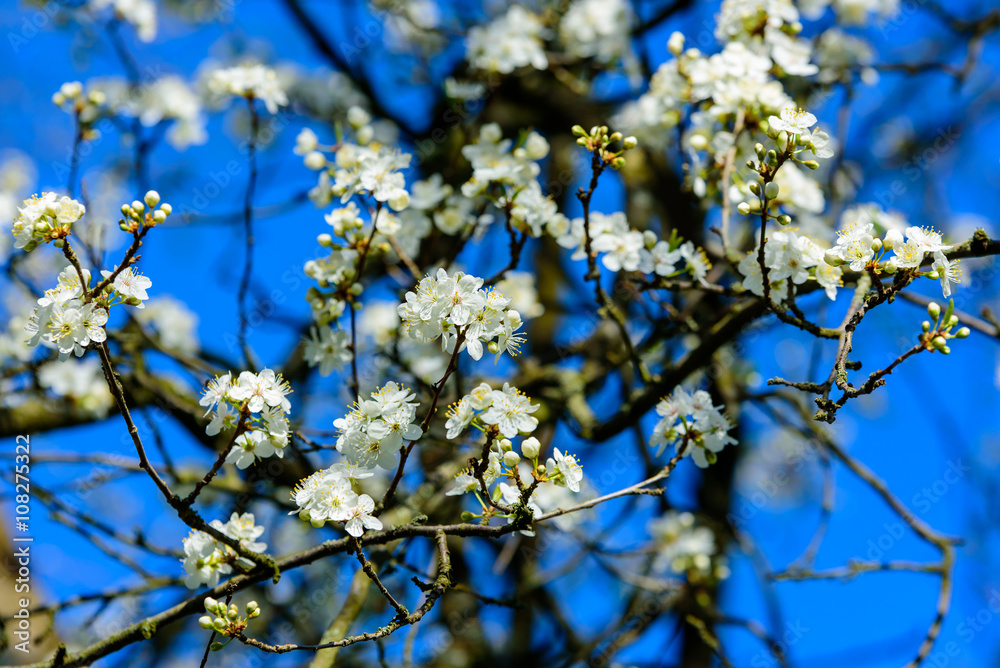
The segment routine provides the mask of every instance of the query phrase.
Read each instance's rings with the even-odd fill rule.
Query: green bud
[[[230,620],[235,620],[239,618],[239,612],[238,607],[234,604],[230,604],[230,606],[227,614]]]
[[[831,251],[827,250],[824,255],[824,261],[831,266],[836,267],[844,265],[845,261]]]
[[[611,163],[612,168],[619,170],[624,167],[626,163],[624,157],[618,156],[620,157],[615,158]]]
[[[951,329],[959,324],[959,319],[956,315],[952,315],[948,320],[946,325],[946,329]]]
[[[777,164],[777,156],[776,151],[772,149],[767,152],[764,160],[769,166],[773,166]]]
[[[809,170],[815,170],[819,168],[819,163],[814,160],[803,161],[802,165],[803,163]]]
[[[931,342],[933,347],[940,351],[941,351],[945,348],[947,343],[944,337],[940,336],[936,336]]]
[[[63,248],[65,244],[65,240],[61,238],[54,240],[53,245],[58,248]]]
[[[746,166],[751,170],[756,172],[760,171],[757,165],[753,159],[751,159],[746,162]]]
[[[617,142],[622,141],[623,137],[623,135],[619,132],[614,132],[610,137],[610,141],[613,142]]]
[[[763,145],[759,142],[755,144],[754,149],[758,159],[763,160],[766,153]]]
[[[586,133],[583,127],[579,125],[574,125],[571,129],[572,134],[579,137],[584,136]]]
[[[962,327],[954,334],[954,338],[963,339],[968,337],[970,333],[970,329],[967,327]]]
[[[461,514],[461,520],[464,522],[468,522],[473,520],[475,516],[472,512],[468,511],[463,511]]]
[[[259,607],[257,601],[251,601],[246,604],[245,609],[247,616],[257,616],[254,614],[259,612]]]
[[[228,622],[224,619],[220,617],[216,617],[213,621],[213,625],[214,629],[218,632],[224,632],[228,627]]]
[[[886,274],[893,275],[899,270],[894,259],[890,259],[884,264],[883,270]]]
[[[940,316],[941,311],[941,307],[935,302],[930,302],[927,306],[927,310],[928,314],[933,320],[937,321]]]
[[[121,211],[124,216],[129,217],[132,215],[132,210],[129,204],[123,204],[121,207]]]
[[[213,651],[220,651],[224,646],[222,643],[218,642],[213,642],[210,647],[212,652]]]
[[[213,630],[213,620],[210,616],[206,615],[199,618],[198,622],[201,627],[207,630]]]
[[[921,325],[922,329],[923,332],[927,332],[929,331],[931,327],[931,322],[924,320]]]
[[[748,187],[750,192],[755,195],[759,195],[760,191],[760,185],[756,182],[751,182]]]
[[[630,150],[635,148],[638,144],[637,138],[633,136],[626,136],[623,141],[623,148],[626,150]]]
[[[587,145],[587,141],[585,137],[579,137],[576,142],[579,146],[584,147],[588,146]]]
[[[218,606],[218,601],[211,597],[206,597],[204,600],[204,604],[206,611],[215,613]]]
[[[791,217],[787,214],[783,214],[777,218],[777,222],[782,225],[789,225],[792,221]]]

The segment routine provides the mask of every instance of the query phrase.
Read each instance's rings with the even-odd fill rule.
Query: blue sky
[[[893,373],[884,389],[845,408],[835,428],[841,443],[876,472],[917,515],[939,530],[969,538],[959,550],[953,603],[930,666],[980,666],[996,661],[1000,624],[989,607],[997,579],[994,480],[1000,460],[997,342],[975,334],[953,345],[951,356],[920,354]],[[935,224],[968,235],[970,220],[1000,232],[993,218],[1000,181],[996,148],[1000,143],[995,83],[1000,50],[989,38],[979,64],[961,89],[940,72],[912,78],[885,72],[878,85],[857,88],[845,154],[872,167],[856,199],[877,201],[904,212],[914,224]],[[926,574],[874,573],[849,582],[773,584],[789,628],[790,654],[798,665],[898,666],[913,655],[934,613],[938,579]],[[0,46],[0,146],[20,148],[36,160],[39,190],[63,188],[60,166],[72,141],[71,118],[51,105],[50,96],[65,80],[123,73],[103,36],[90,45],[72,29],[48,25],[25,42]],[[143,249],[142,270],[153,279],[154,290],[183,299],[199,316],[199,335],[207,348],[236,357],[224,342],[236,331],[235,287],[242,264],[242,233],[239,225],[207,224],[157,228]],[[128,29],[122,31],[140,66],[188,76],[230,36],[246,37],[263,57],[314,68],[324,65],[276,3],[253,0],[239,5],[233,24],[192,27],[166,16],[155,44],[137,43]],[[251,333],[251,342],[265,363],[279,364],[293,340],[278,318],[306,319],[305,280],[298,272],[325,226],[320,213],[307,203],[257,224],[256,284],[275,291],[276,315]],[[897,536],[898,519],[868,487],[837,465],[835,512],[816,567],[838,567],[851,558],[872,558],[931,560],[937,555],[908,530]],[[47,597],[64,597],[130,578],[128,573],[63,527],[50,521],[36,506],[33,519],[38,551],[34,572]],[[819,516],[819,478],[813,462],[802,494],[770,493],[752,482],[738,488],[733,509],[763,489],[766,497],[746,526],[774,568],[790,563],[804,550]],[[193,201],[228,161],[239,158],[239,138],[231,112],[211,116],[208,144],[179,154],[166,144],[155,149],[150,160],[151,181],[176,210]],[[179,546],[186,530],[165,512],[147,479],[131,476],[79,501],[95,512],[115,508],[122,527],[141,526],[164,545]],[[870,369],[910,346],[925,315],[920,307],[901,301],[864,319],[855,351]],[[585,630],[599,631],[620,587],[592,562],[587,561],[555,583],[565,613]],[[313,176],[290,151],[303,118],[291,117],[273,145],[262,152],[258,204],[280,203],[313,184]],[[965,52],[937,53],[934,45],[945,35],[922,11],[871,35],[883,62],[941,59],[960,64]],[[799,332],[770,326],[744,341],[743,355],[757,366],[762,379],[804,373],[813,344]],[[120,420],[33,436],[35,452],[103,452],[129,454],[132,449]],[[917,134],[946,137],[942,150],[923,156],[926,167],[870,158],[888,132],[910,124]],[[762,593],[749,561],[732,553],[733,576],[724,588],[723,609],[731,614],[767,620]],[[971,312],[998,300],[995,264],[991,260],[965,263],[966,285],[959,289],[956,305]],[[308,426],[327,429],[349,402],[342,382],[330,377],[312,384],[325,397],[310,408]],[[665,38],[674,29],[696,36],[716,8],[713,3],[646,36],[654,62],[665,58]],[[743,629],[729,629],[721,636],[736,665],[770,665],[760,643]],[[385,88],[383,103],[419,123],[430,97],[424,90]],[[175,460],[206,461],[202,450],[167,419],[158,420]],[[117,133],[100,139],[82,165],[83,180],[92,179],[121,148]],[[585,471],[600,471],[632,446],[627,435],[584,454]],[[745,448],[756,448],[777,437],[763,413],[747,407]],[[209,205],[205,213],[231,213],[239,210],[246,176],[245,169]],[[48,489],[88,476],[90,467],[37,467],[37,483]],[[637,660],[665,647],[674,625],[662,624],[619,658]],[[698,473],[685,465],[670,482],[670,499],[681,507],[691,505]],[[615,531],[624,547],[640,544],[652,504],[641,501],[635,518]],[[503,596],[508,583],[491,576],[486,562],[472,581],[486,593]],[[595,209],[609,212],[621,208],[620,189],[602,186]],[[7,2],[0,11],[0,22],[19,34],[25,14]],[[572,543],[558,543],[542,559],[544,567],[555,567],[573,554]],[[955,14],[980,15],[988,3],[960,2],[948,6]],[[829,108],[816,110],[823,124],[836,128],[836,97]],[[387,76],[384,63],[363,53],[375,78]],[[153,600],[146,614],[184,594],[176,590]],[[502,633],[506,612],[491,611],[483,617]],[[610,523],[622,505],[609,505],[599,513],[599,522]],[[180,565],[167,559],[156,565],[165,573],[181,573]],[[323,20],[334,41],[351,39],[337,32],[337,21]],[[927,281],[917,290],[937,298],[938,285]],[[826,310],[837,323],[846,298]],[[822,370],[834,351],[829,344],[821,350]],[[227,650],[230,660],[249,650],[231,645]],[[197,650],[204,644],[199,629],[191,628]],[[191,171],[185,178],[174,175],[178,163]],[[326,16],[319,2],[310,4],[317,16]],[[434,631],[420,636],[431,648]],[[968,126],[957,122],[966,112],[972,116]],[[487,259],[499,268],[506,255]],[[820,308],[820,296],[806,307]]]

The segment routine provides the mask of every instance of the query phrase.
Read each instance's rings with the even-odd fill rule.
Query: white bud
[[[371,115],[363,109],[357,106],[351,106],[347,112],[347,120],[351,127],[357,130],[362,127],[368,125],[372,119]]]
[[[138,215],[144,213],[145,207],[143,203],[137,200],[136,200],[131,203],[131,207],[134,213]]]
[[[970,329],[967,327],[962,327],[956,332],[954,336],[959,339],[963,339],[968,337],[970,333]]]
[[[838,267],[844,265],[845,261],[837,255],[828,249],[824,254],[824,262],[834,267]]]
[[[898,267],[894,259],[889,259],[885,264],[883,270],[886,274],[893,275],[898,271]]]
[[[199,618],[198,622],[201,627],[207,630],[213,630],[213,620],[210,616],[206,615]]]
[[[940,305],[935,302],[930,302],[927,306],[927,311],[929,315],[932,319],[936,321],[940,317],[941,309]]]
[[[668,49],[674,56],[678,56],[683,52],[685,41],[685,37],[680,31],[675,31],[670,36],[667,43]]]
[[[699,134],[694,134],[689,137],[688,142],[693,149],[700,151],[706,149],[708,146],[708,140],[703,135]]]
[[[520,457],[515,451],[509,451],[504,454],[503,459],[503,463],[508,467],[514,468],[520,461]]]
[[[633,136],[626,136],[623,141],[623,148],[626,150],[632,150],[637,146],[638,142],[637,138]]]
[[[164,203],[160,206],[160,210],[162,211],[168,216],[172,214],[172,206],[168,203]]]
[[[374,130],[371,125],[366,125],[356,130],[356,137],[359,144],[366,145],[370,143],[374,136]]]
[[[326,165],[326,158],[323,153],[316,151],[312,151],[305,155],[303,162],[306,167],[313,170],[318,170],[323,169]]]
[[[874,238],[871,244],[871,249],[877,253],[881,250],[883,245],[882,241],[878,238]]]
[[[155,208],[160,201],[160,196],[158,192],[154,190],[150,190],[145,194],[144,199],[145,204],[151,208]]]
[[[765,196],[770,200],[776,199],[780,193],[780,188],[777,183],[772,181],[766,184],[765,189]]]
[[[538,456],[540,448],[540,443],[536,437],[530,437],[521,442],[521,451],[524,456],[529,459],[534,459]]]
[[[737,207],[738,212],[742,215],[749,215],[751,212],[751,208],[749,202],[740,202]]]

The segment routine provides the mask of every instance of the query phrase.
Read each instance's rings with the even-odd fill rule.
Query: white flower
[[[204,532],[193,531],[183,541],[183,545],[185,557],[181,560],[187,575],[185,585],[189,588],[194,589],[203,584],[213,587],[217,585],[221,575],[227,575],[233,572],[232,564],[237,564],[246,569],[252,567],[253,563],[242,557],[238,557],[233,549]],[[264,527],[256,525],[254,515],[250,513],[239,515],[234,512],[225,524],[218,520],[213,520],[210,525],[224,535],[238,542],[242,548],[249,552],[262,553],[266,548],[266,544],[255,540],[264,533]]]
[[[347,332],[334,330],[326,326],[318,327],[314,326],[311,330],[309,338],[305,340],[304,357],[309,366],[320,366],[319,372],[321,376],[327,376],[335,369],[340,369],[354,357],[350,349],[349,336]]]
[[[684,446],[684,456],[691,455],[695,462],[700,468],[704,468],[715,461],[715,453],[722,450],[725,445],[738,443],[735,439],[728,435],[730,427],[728,420],[720,412],[720,407],[713,406],[711,398],[707,392],[699,390],[692,394],[677,386],[670,397],[666,397],[657,405],[656,410],[662,417],[655,427],[650,442],[650,446],[658,446],[657,457],[662,453],[667,444],[673,442],[678,450]]]
[[[235,445],[226,458],[225,463],[234,464],[240,469],[246,469],[257,460],[276,455],[280,458],[284,457],[284,445],[277,441],[271,439],[269,435],[260,430],[253,430],[242,433],[236,441]]]
[[[932,267],[937,273],[941,283],[943,296],[947,298],[951,296],[952,292],[951,283],[960,283],[962,274],[959,264],[960,260],[951,261],[940,251],[934,252],[934,261]]]
[[[669,570],[675,573],[683,573],[693,570],[703,576],[708,575],[712,572],[712,560],[716,555],[717,550],[714,535],[708,527],[697,526],[693,514],[685,512],[681,513],[671,510],[661,518],[657,518],[650,522],[648,529],[654,543],[655,560],[653,568],[659,571]],[[716,569],[716,573],[727,574],[727,569]]]
[[[154,328],[159,336],[160,342],[166,349],[187,352],[196,352],[199,348],[197,333],[198,317],[182,302],[169,296],[160,296],[152,299],[145,304],[146,308],[135,314],[136,319],[143,324],[150,325]]]
[[[199,405],[206,407],[206,416],[216,404],[225,398],[231,386],[232,381],[231,374],[227,373],[217,377],[207,382],[202,398],[199,401]]]
[[[547,68],[548,64],[542,42],[547,33],[540,18],[519,4],[510,5],[506,14],[494,20],[485,27],[475,26],[469,32],[467,39],[467,61],[475,69],[509,74],[519,67],[530,66],[540,70]]]
[[[230,68],[219,69],[212,72],[208,81],[208,89],[217,96],[231,95],[243,97],[249,100],[260,99],[271,114],[276,114],[279,107],[288,105],[288,99],[280,83],[274,70],[263,65],[249,63]]]
[[[622,234],[604,234],[593,240],[591,246],[592,250],[605,253],[601,260],[604,266],[611,271],[636,271],[639,267],[644,247],[644,241],[643,234],[635,230],[630,230]]]
[[[556,484],[567,487],[574,492],[580,492],[580,483],[583,478],[583,472],[576,458],[568,453],[564,454],[556,447],[553,456],[546,461],[547,476]]]
[[[409,389],[400,387],[393,381],[370,394],[371,399],[359,401],[357,407],[344,417],[336,420],[333,425],[340,431],[336,446],[352,465],[370,469],[376,466],[387,469],[395,468],[396,456],[404,439],[415,440],[424,432],[415,421],[417,404],[411,401],[416,397]]]
[[[41,196],[34,196],[24,201],[12,225],[12,233],[15,238],[14,248],[31,251],[40,243],[51,240],[51,234],[60,228],[70,226],[81,218],[85,212],[85,207],[75,200],[52,192],[43,192]]]
[[[801,109],[797,109],[794,105],[790,105],[783,108],[780,113],[780,117],[770,116],[768,122],[770,129],[775,132],[785,131],[789,134],[796,135],[800,135],[808,132],[817,122],[816,117],[812,114]]]
[[[836,245],[831,249],[832,253],[848,264],[852,270],[858,272],[863,270],[868,262],[875,256],[872,247],[873,238],[872,233],[874,227],[872,223],[852,222],[839,231]]]
[[[539,404],[531,404],[529,398],[515,388],[505,383],[502,390],[493,390],[492,395],[492,403],[480,417],[485,424],[496,425],[505,438],[512,438],[520,432],[531,433],[537,426],[538,420],[529,414],[539,409]]]
[[[374,509],[374,501],[368,494],[362,494],[358,496],[354,506],[351,510],[351,517],[347,522],[345,526],[347,533],[355,537],[360,537],[366,529],[378,531],[383,528],[382,523],[370,514]]]
[[[706,277],[708,271],[712,266],[703,249],[696,247],[691,241],[686,241],[678,249],[682,257],[687,263],[686,270],[700,283],[707,285]]]
[[[467,472],[463,472],[455,477],[455,486],[445,494],[448,496],[454,496],[463,495],[467,493],[472,492],[478,489],[478,480]]]
[[[99,10],[109,6],[113,6],[116,17],[133,25],[140,40],[144,42],[150,42],[154,40],[157,32],[157,23],[156,6],[153,0],[90,0],[89,4],[94,10]]]
[[[138,309],[145,309],[144,301],[150,299],[146,291],[151,285],[151,280],[147,277],[135,272],[131,265],[119,273],[114,279],[113,284],[115,291],[126,301],[129,299],[136,299],[140,302],[134,306]],[[102,276],[106,279],[112,275],[112,271],[102,270]]]
[[[675,273],[677,263],[683,258],[679,248],[670,251],[670,245],[667,241],[659,240],[653,247],[650,252],[650,259],[652,263],[652,271],[660,276],[669,276]]]

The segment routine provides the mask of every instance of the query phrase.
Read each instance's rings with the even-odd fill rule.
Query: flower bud
[[[530,437],[522,441],[521,446],[521,451],[524,456],[529,459],[534,459],[538,456],[540,448],[540,443],[536,437]]]
[[[319,170],[326,166],[326,159],[322,152],[316,151],[312,151],[304,157],[304,165],[308,168],[314,170]]]
[[[354,282],[351,286],[349,290],[350,294],[356,297],[362,294],[364,288],[362,284],[358,282]]]
[[[623,141],[623,146],[624,150],[631,150],[637,147],[638,141],[636,137],[632,136],[626,136]]]
[[[778,161],[777,154],[775,150],[771,149],[766,154],[764,160],[769,166],[776,166]]]
[[[748,187],[750,192],[755,195],[759,195],[760,191],[760,185],[756,182],[751,182]]]
[[[461,520],[464,522],[468,522],[472,520],[475,516],[472,512],[468,511],[462,511],[461,516]]]
[[[154,224],[159,224],[164,223],[168,215],[161,210],[156,210],[152,215],[152,219]]]
[[[516,466],[520,460],[520,455],[512,450],[505,453],[503,457],[503,463],[507,466],[512,468]]]
[[[898,267],[894,259],[889,259],[885,264],[883,269],[884,273],[891,275],[895,274],[898,270]]]
[[[172,214],[172,206],[168,203],[164,203],[160,206],[160,210],[162,211],[168,216]]]
[[[583,127],[579,125],[574,125],[571,129],[572,134],[576,136],[581,137],[585,135],[586,133]]]
[[[875,237],[877,238],[873,238],[871,245],[871,249],[875,252],[879,252],[882,248],[882,239]]]
[[[940,317],[941,309],[940,305],[935,302],[930,302],[927,306],[927,310],[928,314],[932,319],[936,321]]]
[[[648,250],[652,249],[656,244],[658,240],[655,233],[651,230],[643,230],[643,241],[644,247]]]
[[[933,347],[940,351],[942,351],[946,346],[946,340],[941,336],[935,336],[931,343]]]
[[[215,613],[218,606],[218,601],[211,597],[206,597],[204,600],[204,604],[206,611]]]
[[[143,203],[137,200],[136,200],[131,203],[131,208],[133,212],[137,215],[142,214],[146,208]]]
[[[497,353],[499,350],[499,346],[496,341],[491,341],[487,344],[487,348],[490,353]]]
[[[256,601],[251,601],[246,604],[245,610],[246,614],[250,617],[256,617],[260,612],[258,604]]]
[[[57,91],[57,92],[53,94],[52,99],[53,104],[60,107],[65,103],[66,99],[62,93]]]
[[[789,225],[792,221],[791,217],[787,214],[783,214],[777,218],[777,222],[782,225]]]
[[[121,207],[122,216],[131,217],[132,213],[132,210],[129,204],[123,204]]]
[[[828,264],[834,267],[842,266],[845,263],[843,259],[828,249],[824,254],[824,261]]]
[[[708,146],[708,142],[707,138],[703,135],[699,134],[694,134],[689,137],[688,142],[693,149],[700,151],[706,149]]]
[[[754,145],[754,150],[758,159],[763,160],[766,154],[765,147],[759,142]]]
[[[777,183],[772,181],[765,185],[765,195],[767,199],[771,200],[775,199],[779,196],[780,192],[780,188]]]
[[[683,51],[685,42],[685,38],[684,34],[678,31],[674,31],[670,36],[667,43],[668,50],[675,56],[679,56]]]
[[[619,132],[613,132],[609,138],[610,142],[617,142],[622,141],[623,137],[623,135]]]
[[[743,215],[747,215],[750,214],[751,210],[750,204],[747,202],[741,202],[737,207],[738,212]]]
[[[239,612],[238,607],[234,604],[230,604],[228,612],[228,617],[232,620],[239,619]]]
[[[803,161],[802,165],[803,163],[809,170],[815,170],[819,168],[819,163],[814,160]]]
[[[206,615],[199,618],[198,622],[201,627],[207,630],[213,630],[213,620],[210,616]]]
[[[624,157],[616,157],[611,163],[612,168],[619,170],[625,166],[626,162]]]
[[[962,327],[954,334],[954,338],[963,339],[968,337],[970,333],[970,329],[967,327]]]
[[[214,629],[218,632],[224,632],[228,627],[228,622],[224,619],[220,617],[216,617],[213,621],[213,625]]]
[[[951,329],[959,324],[959,318],[953,314],[948,320],[946,325],[946,329]]]
[[[945,345],[941,350],[942,353],[948,355],[946,354],[950,354],[951,350],[949,346]]]
[[[501,452],[507,452],[512,450],[512,443],[509,439],[505,438],[500,440],[497,444]]]
[[[158,192],[153,190],[150,190],[145,194],[144,199],[145,204],[152,209],[158,205],[160,201],[160,196]]]
[[[924,320],[921,325],[922,329],[923,332],[927,332],[929,331],[931,327],[931,322]]]
[[[586,147],[587,145],[587,141],[585,137],[579,137],[576,141],[577,145],[581,146],[582,147]]]

